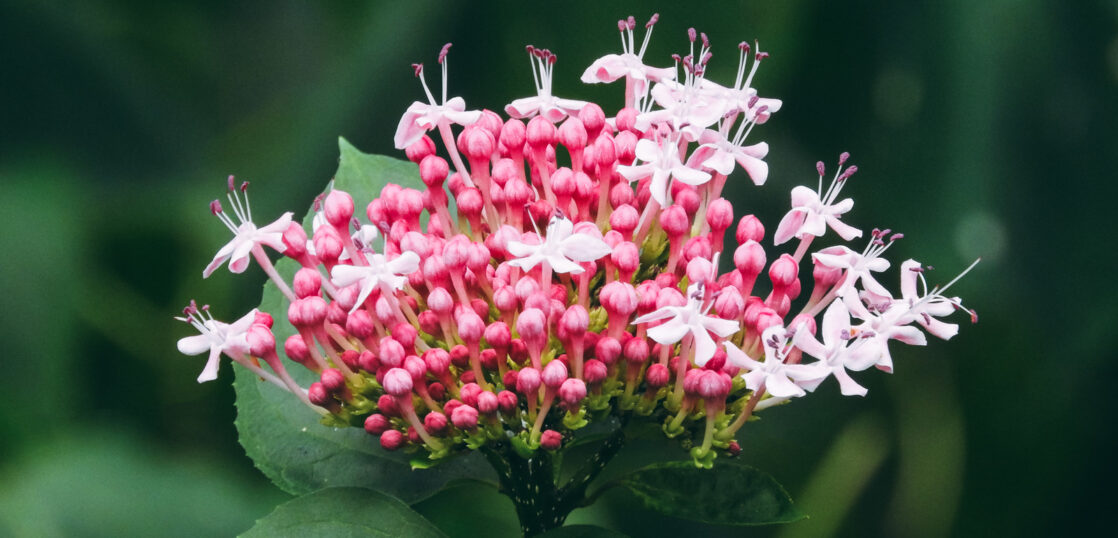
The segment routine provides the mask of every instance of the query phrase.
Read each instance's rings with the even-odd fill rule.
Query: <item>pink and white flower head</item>
[[[902,264],[899,300],[879,281],[894,234],[875,230],[869,246],[859,253],[842,246],[811,250],[811,241],[831,228],[847,241],[863,233],[840,220],[854,202],[838,195],[855,168],[845,167],[846,153],[826,191],[820,163],[818,190],[792,189],[792,209],[775,229],[776,245],[799,237],[794,253],[764,251],[765,225],[747,209],[721,196],[728,177],[740,165],[758,186],[768,180],[767,143],[747,139],[782,103],[758,97],[753,78],[766,55],[741,44],[737,78],[725,87],[705,79],[712,51],[706,35],[690,30],[691,51],[670,70],[648,69],[634,39],[635,20],[621,21],[624,54],[601,57],[583,76],[593,83],[626,78],[626,107],[612,113],[599,106],[552,96],[553,54],[529,46],[538,95],[508,105],[509,120],[494,112],[466,112],[463,100],[446,96],[446,47],[439,53],[444,89],[438,101],[415,65],[428,102],[412,104],[397,129],[395,142],[417,166],[424,192],[389,183],[370,199],[364,182],[352,194],[330,189],[313,220],[313,241],[289,213],[260,230],[252,224],[247,202],[230,186],[231,216],[212,208],[235,235],[204,275],[228,260],[232,272],[244,271],[250,253],[285,297],[271,315],[254,312],[229,325],[192,306],[183,318],[200,332],[178,342],[184,354],[210,354],[199,381],[215,378],[222,353],[253,375],[297,396],[330,425],[361,424],[388,449],[424,450],[431,461],[515,439],[514,458],[528,451],[562,449],[561,439],[603,416],[661,421],[669,435],[690,435],[695,462],[709,468],[714,452],[736,453],[734,437],[756,412],[805,394],[833,375],[846,395],[866,392],[849,374],[874,367],[891,372],[890,340],[923,345],[926,332],[949,339],[958,327],[940,318],[964,306],[944,293],[950,285],[928,289],[922,267],[912,259]],[[319,378],[306,390],[285,372],[278,350]],[[800,267],[810,252],[816,269],[801,290]],[[263,246],[283,252],[285,267],[273,268]],[[723,252],[733,253],[734,269],[721,275],[718,265]],[[354,213],[362,206],[372,225],[362,225]],[[470,125],[455,136],[453,124]]]
[[[803,239],[808,236],[822,236],[828,227],[834,230],[839,236],[848,241],[861,236],[861,231],[841,221],[839,217],[852,209],[854,200],[848,198],[835,202],[847,179],[857,171],[857,166],[842,167],[848,157],[848,153],[843,153],[839,162],[839,167],[827,190],[822,190],[822,180],[824,169],[822,161],[816,164],[819,175],[819,187],[817,192],[803,186],[798,186],[793,189],[791,195],[792,210],[780,221],[774,237],[774,244],[779,245],[793,238]]]
[[[724,342],[728,363],[747,370],[742,376],[747,388],[755,392],[763,390],[774,397],[785,398],[805,396],[806,392],[797,382],[818,379],[821,372],[813,365],[789,364],[784,361],[792,348],[788,343],[785,327],[779,325],[775,325],[766,329],[762,334],[764,361],[760,362],[753,359],[731,342]]]
[[[529,45],[527,49],[531,62],[537,95],[532,97],[517,99],[505,107],[506,113],[511,117],[517,119],[528,119],[538,115],[554,123],[558,123],[569,115],[577,115],[586,102],[555,97],[552,93],[552,81],[555,61],[557,56],[546,49],[539,49]]]
[[[594,61],[582,74],[581,79],[583,83],[611,83],[625,76],[627,88],[627,106],[633,106],[634,102],[629,101],[645,95],[650,81],[657,82],[674,79],[677,71],[672,68],[656,68],[645,65],[643,59],[654,26],[660,16],[655,13],[645,25],[646,30],[640,49],[636,48],[634,32],[637,23],[633,17],[618,21],[618,27],[621,33],[623,54],[608,54]]]
[[[252,221],[252,216],[246,192],[249,183],[244,182],[239,188],[235,188],[232,175],[228,180],[228,189],[227,198],[231,205],[236,221],[225,212],[217,199],[210,203],[211,212],[221,220],[234,234],[234,238],[217,252],[214,258],[203,272],[203,278],[208,277],[228,259],[230,272],[241,273],[247,269],[250,256],[264,244],[281,253],[286,249],[282,237],[290,224],[293,213],[287,212],[274,222],[259,229]]]
[[[546,236],[540,244],[530,244],[517,240],[510,240],[505,248],[515,258],[508,260],[508,264],[528,271],[540,263],[546,263],[552,272],[578,274],[586,271],[579,264],[598,260],[611,252],[612,248],[600,238],[584,233],[574,233],[574,223],[560,213],[556,213],[548,224]]]
[[[178,341],[177,347],[180,352],[187,355],[209,354],[208,361],[196,381],[200,383],[216,379],[220,362],[220,356],[224,354],[238,361],[250,350],[247,335],[256,318],[258,311],[254,309],[233,323],[229,324],[218,321],[208,313],[208,304],[198,309],[192,300],[191,305],[184,309],[184,317],[175,318],[191,324],[200,334],[183,338]]]
[[[401,119],[393,140],[397,149],[404,149],[419,141],[426,132],[452,123],[465,126],[477,122],[481,115],[481,111],[466,111],[465,101],[460,97],[447,98],[447,66],[446,57],[451,43],[444,46],[439,55],[438,62],[442,69],[442,100],[437,102],[424,79],[423,64],[414,64],[415,75],[419,78],[428,99],[428,103],[413,102]]]
[[[721,338],[729,337],[740,330],[740,325],[737,321],[718,318],[706,315],[713,303],[703,306],[704,287],[702,283],[693,283],[687,289],[687,304],[683,306],[665,306],[635,319],[632,324],[639,324],[662,320],[667,320],[647,330],[648,337],[663,345],[670,345],[678,343],[688,335],[692,336],[695,348],[694,361],[697,366],[703,366],[714,356],[717,346],[710,332]]]

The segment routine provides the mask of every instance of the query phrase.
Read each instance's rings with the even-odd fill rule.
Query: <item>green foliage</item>
[[[376,440],[359,428],[330,428],[319,423],[318,416],[289,394],[256,378],[252,373],[238,366],[235,384],[238,414],[236,422],[242,446],[258,468],[283,490],[296,495],[306,494],[322,488],[347,486],[371,488],[391,494],[407,502],[415,502],[440,489],[448,481],[459,477],[493,481],[492,472],[481,456],[474,454],[449,460],[424,470],[413,470],[407,454],[387,452],[380,447]],[[333,186],[350,193],[358,203],[375,198],[386,181],[406,185],[419,182],[415,164],[386,157],[361,153],[344,139],[339,139],[341,158]],[[283,316],[287,309],[286,300],[272,283],[264,286],[261,310]],[[289,371],[302,386],[307,386],[316,379],[311,372],[289,361]],[[280,346],[295,331],[287,322],[275,323],[274,333]],[[277,271],[286,276],[292,275],[298,267],[292,260],[284,259],[277,263]],[[308,215],[303,224],[308,225],[312,216]]]
[[[257,521],[253,528],[241,536],[248,537],[358,537],[379,536],[392,537],[403,536],[419,538],[429,537],[441,538],[446,536],[429,522],[398,499],[368,489],[348,488],[329,488],[305,495],[278,506],[271,514]]]
[[[718,461],[711,470],[697,468],[692,462],[669,462],[651,465],[622,478],[619,482],[640,498],[647,507],[673,517],[720,525],[758,525],[793,522],[806,517],[793,506],[791,499],[781,486],[769,475],[751,467]]]

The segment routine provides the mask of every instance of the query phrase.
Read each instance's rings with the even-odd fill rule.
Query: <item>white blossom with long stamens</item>
[[[511,266],[529,270],[541,263],[546,263],[552,272],[578,274],[585,271],[578,263],[593,262],[611,253],[613,249],[601,239],[585,233],[575,233],[573,222],[561,215],[555,215],[549,222],[546,236],[540,244],[530,244],[515,240],[509,240],[505,248],[515,258],[508,261]]]
[[[729,320],[706,315],[711,305],[704,307],[703,283],[693,283],[687,289],[688,303],[684,306],[665,306],[648,314],[641,316],[634,320],[632,324],[638,324],[667,319],[668,321],[647,330],[648,337],[663,345],[671,345],[679,342],[689,334],[693,337],[695,349],[694,361],[697,366],[703,366],[714,356],[716,349],[715,341],[710,335],[711,331],[723,339],[740,331],[740,324],[735,320]]]
[[[812,254],[812,259],[818,264],[829,267],[844,270],[844,276],[834,294],[838,296],[844,296],[854,291],[854,283],[860,280],[865,290],[879,297],[886,298],[890,297],[890,292],[873,277],[872,272],[882,272],[890,267],[890,262],[880,256],[892,245],[894,239],[899,238],[901,234],[894,234],[887,243],[880,238],[886,235],[875,229],[873,238],[861,254],[843,246],[830,247],[819,252]]]
[[[197,308],[192,305],[184,311],[185,317],[176,317],[175,319],[189,323],[197,329],[200,334],[183,338],[178,341],[177,346],[180,352],[187,355],[197,355],[209,352],[207,363],[196,380],[200,383],[216,379],[222,353],[239,362],[250,349],[247,334],[255,319],[258,310],[254,309],[241,318],[231,324],[218,321],[208,314],[208,307]]]
[[[643,59],[654,26],[658,19],[658,14],[654,14],[645,26],[646,32],[640,48],[636,49],[634,31],[637,22],[631,16],[628,20],[618,21],[622,44],[623,54],[608,54],[594,61],[582,74],[581,79],[583,83],[609,83],[625,77],[635,96],[643,96],[648,89],[648,83],[675,79],[676,71],[671,68],[656,68],[645,65]]]
[[[791,209],[780,222],[774,235],[774,244],[779,245],[793,238],[803,238],[807,236],[823,236],[828,226],[846,241],[862,236],[861,231],[841,221],[839,217],[853,208],[853,200],[848,198],[835,202],[846,181],[857,169],[854,165],[844,170],[840,167],[827,190],[822,191],[822,168],[820,164],[819,190],[815,191],[803,186],[796,186],[791,192]]]
[[[241,196],[248,184],[243,184],[239,190],[233,187],[231,176],[227,197],[230,202],[236,221],[225,213],[219,201],[215,200],[211,205],[211,210],[234,234],[234,238],[220,249],[211,262],[203,271],[203,277],[207,278],[228,259],[230,272],[241,273],[247,269],[253,249],[259,245],[266,245],[281,253],[287,250],[281,237],[291,223],[293,212],[287,212],[274,222],[258,229],[253,222],[247,195]]]
[[[761,335],[765,354],[763,362],[756,361],[731,342],[724,342],[728,362],[733,365],[748,370],[742,377],[748,389],[756,392],[763,387],[773,397],[784,398],[805,396],[806,392],[797,382],[818,379],[822,373],[815,365],[789,364],[784,361],[792,347],[787,344],[787,333],[784,327],[777,325],[765,330]]]
[[[576,115],[587,103],[582,101],[558,98],[552,95],[552,79],[556,55],[545,49],[537,49],[529,45],[527,49],[530,57],[537,96],[517,99],[505,107],[505,111],[510,117],[518,119],[526,119],[539,115],[554,123],[558,123],[569,115]]]
[[[396,149],[404,149],[420,140],[427,131],[452,123],[465,126],[475,123],[481,116],[481,111],[465,111],[465,100],[460,97],[447,98],[447,69],[446,54],[451,44],[447,43],[439,54],[439,61],[442,71],[442,100],[437,102],[425,81],[422,64],[414,64],[415,74],[419,78],[429,103],[413,102],[402,117],[394,137],[394,141]]]

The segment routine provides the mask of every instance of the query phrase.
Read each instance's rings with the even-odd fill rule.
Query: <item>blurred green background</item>
[[[571,517],[632,533],[809,536],[1048,535],[1111,529],[1116,462],[1113,328],[1117,321],[1112,213],[1116,193],[1113,160],[1118,153],[1118,3],[1023,0],[979,2],[804,1],[642,5],[621,2],[501,3],[384,2],[63,2],[0,1],[0,209],[9,226],[0,236],[4,386],[0,409],[0,536],[226,536],[245,530],[285,497],[254,470],[236,440],[230,367],[213,384],[194,383],[203,361],[176,354],[174,341],[190,331],[170,318],[191,298],[213,304],[220,317],[233,318],[255,305],[264,276],[255,268],[238,278],[222,270],[204,282],[199,273],[228,233],[206,210],[230,173],[252,182],[256,215],[302,212],[335,171],[339,134],[364,151],[394,155],[392,135],[405,106],[422,95],[408,65],[419,60],[431,65],[442,43],[452,41],[450,90],[473,107],[494,108],[533,92],[524,44],[557,51],[555,94],[620,107],[620,86],[582,86],[577,77],[595,57],[618,50],[616,19],[662,13],[646,61],[664,66],[685,44],[685,28],[704,30],[715,45],[709,77],[732,81],[738,41],[757,39],[772,55],[756,79],[762,95],[783,98],[785,107],[753,136],[770,142],[772,175],[765,188],[731,188],[738,211],[754,212],[772,227],[786,209],[789,188],[814,181],[813,163],[849,150],[861,171],[844,192],[858,201],[848,220],[862,228],[889,227],[907,234],[890,256],[896,263],[910,256],[940,268],[932,281],[945,282],[979,255],[985,260],[955,289],[982,318],[949,343],[934,341],[926,348],[896,348],[896,375],[864,374],[868,398],[842,398],[832,384],[811,397],[768,413],[742,437],[747,460],[778,478],[812,519],[785,528],[722,530],[657,518],[620,490]],[[502,500],[462,489],[423,509],[436,522],[455,507],[486,510],[472,521],[499,536],[514,516]]]

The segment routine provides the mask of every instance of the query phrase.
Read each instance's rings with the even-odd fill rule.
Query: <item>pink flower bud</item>
[[[465,128],[459,137],[458,142],[458,148],[470,161],[488,161],[490,157],[494,152],[496,148],[496,141],[491,133],[487,130],[475,124]]]
[[[515,119],[510,119],[505,122],[500,131],[499,140],[500,144],[509,149],[511,154],[519,154],[525,143],[526,133],[525,125],[522,121]]]
[[[638,298],[638,311],[642,313],[651,312],[657,308],[657,303],[660,287],[655,281],[648,280],[641,283],[636,287],[636,291]]]
[[[808,332],[813,335],[815,335],[817,330],[816,320],[805,313],[796,316],[788,326],[790,330],[799,331],[803,330]]]
[[[343,191],[337,190],[332,190],[326,197],[324,201],[323,208],[325,219],[334,227],[341,230],[348,230],[354,211],[354,201],[351,195]]]
[[[763,270],[766,262],[766,256],[763,248],[760,244],[753,240],[749,239],[738,247],[734,253],[734,263],[736,268],[748,279],[756,278]]]
[[[442,434],[446,430],[448,423],[447,417],[443,413],[437,412],[429,412],[424,418],[424,428],[430,433],[437,435]]]
[[[543,384],[548,387],[554,389],[559,387],[568,377],[568,371],[566,366],[561,360],[551,360],[544,368],[541,377]]]
[[[631,165],[635,157],[635,149],[638,139],[637,135],[629,131],[624,131],[617,134],[614,138],[614,144],[616,149],[617,161],[618,165]]]
[[[436,334],[441,330],[441,326],[438,314],[430,310],[426,310],[418,313],[418,319],[422,332],[429,334]]]
[[[377,410],[388,417],[399,417],[400,414],[398,406],[394,397],[388,394],[382,394],[377,401]]]
[[[619,316],[628,316],[637,310],[638,302],[636,289],[630,284],[626,282],[615,281],[608,284],[602,288],[599,296],[601,304],[608,314]]]
[[[325,262],[332,263],[337,261],[344,249],[343,244],[336,231],[332,227],[321,226],[314,234],[313,243],[317,257]]]
[[[680,205],[672,205],[661,212],[660,219],[660,224],[670,239],[675,239],[680,237],[689,232],[690,224],[686,211]]]
[[[464,187],[457,194],[456,199],[458,206],[459,213],[465,216],[475,216],[480,215],[484,204],[484,200],[481,193],[477,188],[469,187]]]
[[[292,222],[282,236],[282,240],[285,247],[284,255],[294,258],[300,258],[306,254],[307,234],[300,223]]]
[[[639,222],[639,215],[636,209],[627,204],[622,204],[616,208],[610,216],[610,226],[626,237],[630,237]]]
[[[657,389],[666,385],[670,378],[670,373],[667,367],[658,363],[656,363],[649,366],[645,373],[645,377],[647,385],[653,389]]]
[[[721,232],[726,230],[733,224],[733,208],[731,203],[722,197],[709,202],[706,220],[711,229],[716,232]]]
[[[366,432],[372,435],[381,435],[391,427],[391,424],[388,418],[378,412],[370,415],[365,419],[364,426]]]
[[[423,358],[427,368],[431,373],[437,376],[441,376],[448,373],[450,364],[450,355],[447,351],[440,348],[432,348],[424,353]]]
[[[692,369],[688,369],[684,377],[683,382],[684,392],[690,396],[698,396],[700,380],[704,371],[705,370]],[[673,360],[683,360],[679,357],[674,357]],[[673,366],[673,372],[675,369]]]
[[[460,315],[456,318],[458,334],[464,342],[471,344],[475,344],[480,341],[485,329],[485,324],[477,314],[472,310],[463,310]]]
[[[284,344],[284,350],[286,355],[296,362],[303,363],[309,359],[309,351],[305,342],[300,335],[296,334],[287,338]]]
[[[488,391],[482,391],[477,396],[477,408],[479,412],[486,415],[490,415],[496,412],[499,407],[499,401],[497,395]]]
[[[674,185],[678,185],[678,192],[673,195],[674,204],[678,205],[683,208],[689,218],[695,215],[701,202],[698,194],[695,188],[682,182],[675,182]]]
[[[814,261],[813,273],[813,277],[816,289],[826,289],[836,284],[842,278],[843,269],[836,267],[831,267]]]
[[[574,175],[570,168],[564,167],[560,167],[551,177],[551,187],[554,194],[562,200],[572,197],[576,187]]]
[[[415,189],[407,188],[400,191],[395,200],[395,209],[400,219],[410,220],[418,217],[424,208],[423,196],[421,192]]]
[[[496,349],[504,350],[508,348],[511,342],[511,331],[507,324],[501,321],[495,321],[485,328],[484,337],[488,345]]]
[[[257,311],[254,317],[253,325],[257,325],[255,324],[263,325],[269,329],[273,327],[274,321],[272,315],[266,312]]]
[[[689,261],[686,268],[686,274],[689,281],[696,283],[709,281],[714,282],[711,278],[712,274],[716,274],[717,268],[713,266],[710,260],[703,258],[694,258]]]
[[[481,393],[484,390],[476,383],[465,383],[459,390],[459,398],[462,403],[466,405],[473,406],[477,406],[477,395]]]
[[[459,368],[468,368],[470,356],[469,349],[464,345],[456,345],[450,349],[450,358],[451,364]],[[470,381],[461,381],[465,383]]]
[[[293,287],[296,297],[301,298],[320,294],[321,284],[321,275],[316,269],[304,267],[297,271],[293,279]]]
[[[380,443],[383,448],[388,451],[393,451],[397,450],[406,444],[407,440],[404,436],[404,434],[397,430],[391,429],[383,432],[380,437]]]
[[[433,154],[424,158],[419,164],[420,177],[424,184],[433,189],[441,188],[449,173],[449,164],[442,158]]]
[[[558,128],[558,141],[570,150],[582,149],[586,146],[588,139],[588,133],[581,120],[576,117],[570,117]]]
[[[265,325],[254,323],[251,327],[246,336],[250,349],[250,354],[256,357],[263,357],[269,355],[274,352],[276,343],[275,338],[271,330]]]
[[[519,372],[516,382],[516,388],[517,392],[530,397],[537,392],[542,382],[541,376],[538,370],[532,367],[524,367]]]
[[[634,131],[637,118],[639,111],[634,108],[626,107],[618,111],[615,118],[615,125],[619,131]]]
[[[606,365],[613,365],[621,355],[622,351],[622,345],[617,339],[609,336],[600,337],[595,346],[595,357],[600,361]]]
[[[300,312],[299,316],[304,325],[318,325],[324,322],[327,314],[328,306],[324,299],[318,296],[312,296],[297,300],[294,304],[298,304]]]
[[[585,382],[590,385],[596,385],[604,381],[608,374],[608,368],[605,363],[597,359],[592,359],[585,362],[583,366],[583,377],[585,378]]]
[[[798,266],[794,258],[787,254],[782,254],[780,258],[776,260],[770,265],[769,276],[775,288],[784,288],[789,286],[796,280],[798,273]]]
[[[415,163],[419,163],[426,157],[435,153],[436,149],[434,142],[428,136],[424,135],[420,140],[405,148],[405,153],[408,159]]]
[[[779,326],[782,324],[782,320],[778,313],[770,308],[765,308],[761,309],[758,315],[755,326],[755,332],[762,333],[767,329],[774,326]]]
[[[609,190],[609,201],[612,208],[619,208],[625,205],[632,205],[635,199],[632,188],[627,182],[618,182]]]
[[[562,436],[559,432],[549,429],[541,432],[540,443],[540,448],[549,451],[554,451],[559,449],[562,444]]]
[[[724,373],[708,370],[700,370],[696,382],[697,386],[696,391],[699,396],[707,400],[723,400],[727,395],[731,387],[730,377]]]
[[[391,368],[402,366],[406,353],[402,345],[394,339],[390,337],[380,339],[378,356],[380,363]]]
[[[739,244],[744,244],[748,241],[761,242],[764,236],[764,227],[760,220],[755,216],[751,214],[742,217],[736,231],[736,239]]]
[[[478,411],[474,407],[463,404],[455,408],[451,414],[451,421],[455,427],[461,430],[471,430],[476,428],[478,421]]]
[[[582,306],[577,304],[568,308],[560,320],[560,323],[570,336],[575,337],[580,337],[587,331],[589,324],[589,312]]]
[[[526,308],[517,319],[517,323],[516,328],[519,335],[527,341],[539,341],[546,338],[546,317],[542,310],[535,308]]]
[[[586,386],[583,380],[576,378],[569,378],[562,382],[558,392],[561,399],[566,405],[571,406],[576,405],[586,397],[587,391]]]
[[[329,368],[322,371],[320,379],[322,385],[329,393],[336,393],[346,386],[345,376],[338,370],[334,368]]]
[[[410,395],[413,385],[412,376],[405,369],[396,367],[388,370],[383,379],[383,386],[386,392],[393,396],[402,397]]]
[[[502,390],[497,394],[498,406],[502,413],[509,414],[515,412],[518,406],[518,399],[515,393],[507,390]]]
[[[640,255],[638,246],[630,241],[625,241],[615,246],[611,254],[611,260],[623,275],[630,275],[639,268],[640,260]]]
[[[623,355],[628,362],[633,363],[642,363],[648,359],[650,351],[648,343],[644,338],[632,338],[625,343],[623,347]]]
[[[710,259],[713,254],[712,246],[707,235],[690,238],[685,244],[682,251],[682,256],[684,261],[689,261],[698,258]]]
[[[605,126],[605,116],[601,107],[594,103],[586,103],[578,113],[578,117],[589,137],[597,137],[599,133]]]
[[[745,301],[740,292],[736,287],[726,287],[721,290],[721,292],[715,300],[714,306],[714,310],[717,315],[724,319],[737,319],[743,313],[745,306]]]
[[[334,401],[329,391],[325,388],[321,382],[313,382],[308,389],[308,398],[313,404],[324,407],[334,402]]]
[[[526,143],[535,151],[542,151],[546,146],[554,144],[557,134],[556,129],[553,124],[542,116],[536,116],[529,121],[526,130]]]
[[[445,288],[439,287],[435,287],[430,292],[427,299],[427,307],[441,316],[448,315],[452,310],[454,306],[454,301],[450,294]]]
[[[366,371],[375,373],[379,370],[380,366],[379,360],[376,357],[371,351],[366,350],[360,353],[358,357],[358,364],[360,368]]]

